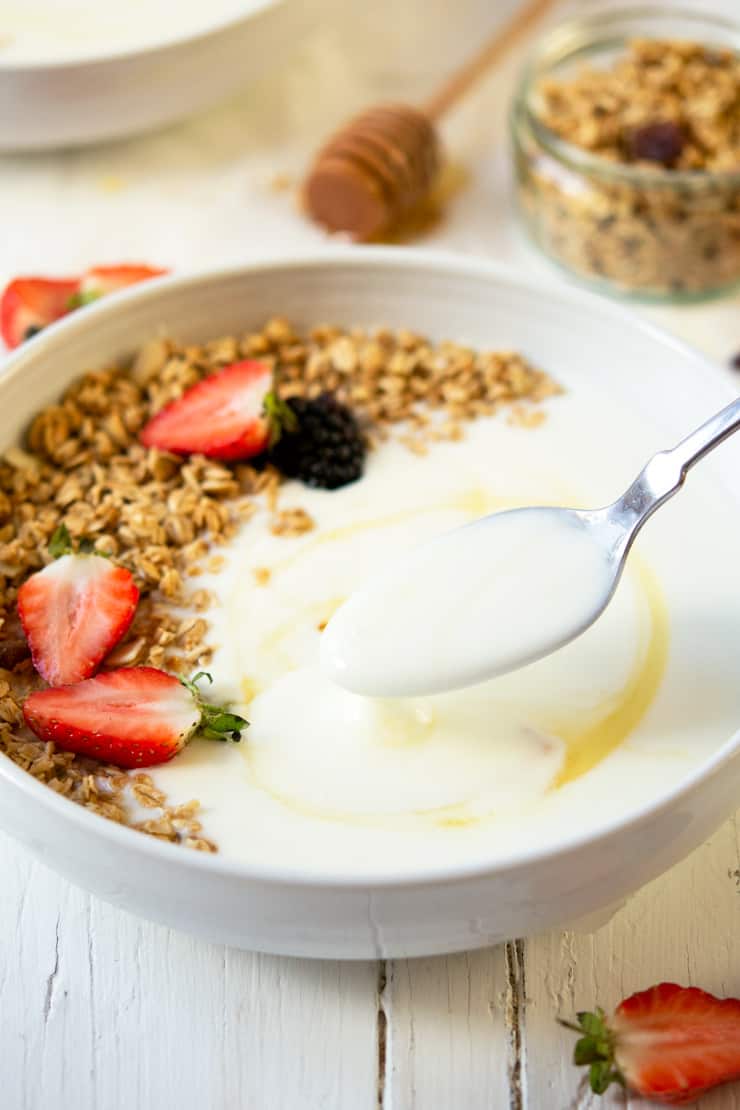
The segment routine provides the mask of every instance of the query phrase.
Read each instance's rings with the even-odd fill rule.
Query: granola
[[[637,39],[607,67],[584,66],[570,75],[541,77],[534,91],[533,109],[538,123],[519,141],[518,162],[520,197],[534,234],[548,252],[576,272],[630,290],[659,295],[701,295],[730,285],[740,278],[740,56],[731,50],[707,47],[697,42]],[[600,160],[583,163],[549,146],[548,135]]]
[[[678,170],[740,170],[740,57],[730,50],[709,48],[695,42],[636,39],[629,44],[624,54],[605,70],[586,65],[573,77],[543,79],[537,89],[541,99],[540,118],[547,128],[567,141],[615,162],[641,163],[647,166],[664,160],[634,146],[643,128],[660,123],[671,123],[683,137],[680,148],[670,160],[670,168]]]

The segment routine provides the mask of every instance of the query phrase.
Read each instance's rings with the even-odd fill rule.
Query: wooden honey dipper
[[[303,193],[305,208],[312,219],[332,232],[345,232],[358,242],[373,239],[390,230],[426,196],[440,168],[441,156],[436,124],[488,70],[553,4],[555,0],[529,0],[503,28],[498,30],[420,108],[394,103],[376,105],[350,120],[320,149],[304,182]]]

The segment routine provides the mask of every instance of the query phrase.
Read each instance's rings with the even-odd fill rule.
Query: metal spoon
[[[492,514],[421,546],[361,588],[334,615],[321,638],[321,668],[334,682],[357,693],[376,696],[412,696],[440,692],[476,683],[536,661],[575,639],[597,620],[613,596],[636,535],[651,515],[681,488],[690,468],[740,427],[740,398],[707,421],[672,449],[655,454],[621,498],[602,509],[530,508]]]

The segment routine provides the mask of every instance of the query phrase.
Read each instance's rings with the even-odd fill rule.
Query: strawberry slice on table
[[[143,428],[140,437],[144,445],[179,454],[199,454],[224,460],[246,459],[262,453],[271,443],[281,420],[288,422],[294,419],[291,412],[273,391],[273,372],[269,366],[259,361],[246,360],[231,365],[197,383],[155,415]]]
[[[52,537],[50,549],[55,561],[29,577],[18,592],[18,612],[36,669],[50,685],[74,683],[89,677],[128,630],[135,613],[139,597],[139,591],[130,572],[102,555],[81,550],[73,551],[67,529],[62,525]]]
[[[79,282],[77,278],[53,279],[37,277],[21,277],[13,280],[7,285],[0,298],[0,332],[7,347],[13,349],[48,325],[66,315],[73,306],[73,299],[78,291]]]
[[[80,279],[77,294],[78,305],[84,305],[105,295],[152,278],[164,275],[168,272],[166,269],[153,267],[143,264],[120,264],[94,267],[87,270]]]
[[[196,683],[205,673],[198,674],[192,681],[185,681],[158,669],[145,666],[113,670],[76,684],[34,692],[26,699],[23,710],[27,725],[41,740],[53,742],[58,748],[113,763],[124,768],[151,766],[171,760],[197,732],[210,739],[238,739],[247,722],[242,717],[202,701]]]
[[[661,983],[647,990],[634,994],[621,1003],[610,1022],[601,1009],[578,1014],[578,1024],[561,1023],[582,1034],[575,1047],[574,1060],[576,1064],[589,1065],[591,1089],[602,1094],[614,1081],[652,1101],[671,1104],[689,1103],[714,1086],[740,1078],[740,999],[720,999],[698,988],[685,988],[673,983]]]

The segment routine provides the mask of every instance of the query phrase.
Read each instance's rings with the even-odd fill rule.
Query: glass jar
[[[717,296],[740,286],[740,170],[675,170],[610,160],[567,141],[545,126],[538,112],[538,83],[544,79],[568,77],[582,63],[601,69],[615,60],[633,39],[685,40],[740,53],[740,25],[702,14],[661,9],[635,9],[598,13],[557,25],[543,37],[524,69],[510,115],[518,208],[530,235],[547,256],[599,291],[643,300],[685,302]]]

